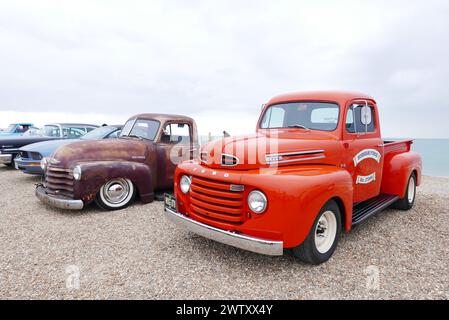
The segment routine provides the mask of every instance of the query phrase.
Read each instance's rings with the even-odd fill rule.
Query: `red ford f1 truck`
[[[177,167],[174,180],[174,196],[166,195],[165,212],[167,218],[183,228],[208,238],[236,247],[267,255],[282,255],[285,249],[290,249],[296,257],[307,263],[318,264],[327,261],[336,249],[342,228],[348,233],[351,228],[376,213],[391,206],[403,210],[413,208],[417,186],[421,183],[422,160],[420,156],[411,150],[412,140],[396,141],[386,141],[382,139],[377,104],[373,98],[364,94],[341,92],[311,92],[281,95],[272,99],[264,106],[257,125],[256,133],[248,136],[232,137],[210,143],[203,148],[198,159],[184,162]]]

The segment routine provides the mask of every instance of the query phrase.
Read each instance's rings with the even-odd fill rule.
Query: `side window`
[[[351,106],[348,110],[346,117],[346,130],[350,133],[355,133],[374,132],[376,128],[374,118],[374,108],[370,106],[366,108],[362,105],[356,104]]]
[[[165,126],[163,130],[161,138],[161,142],[172,143],[188,143],[192,142],[190,133],[191,132],[190,127],[188,124],[180,123],[170,123]]]
[[[347,112],[346,119],[346,130],[351,133],[355,133],[354,118],[354,112],[353,107],[350,107]]]

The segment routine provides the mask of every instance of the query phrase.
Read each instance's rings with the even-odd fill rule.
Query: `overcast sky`
[[[376,98],[380,107],[383,134],[387,136],[416,137],[449,137],[449,1],[359,1],[244,1],[131,1],[94,0],[79,1],[40,1],[0,0],[0,127],[14,121],[34,121],[41,125],[48,121],[123,122],[134,113],[157,112],[186,114],[197,118],[201,133],[227,131],[236,134],[254,131],[261,104],[276,94],[294,91],[335,89],[367,92]]]

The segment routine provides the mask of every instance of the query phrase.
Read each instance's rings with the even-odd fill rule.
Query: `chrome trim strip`
[[[166,207],[164,211],[166,218],[175,224],[189,231],[209,239],[245,250],[271,256],[281,256],[283,253],[283,241],[274,241],[257,238],[231,232],[219,229],[196,221],[169,209]]]
[[[58,198],[50,195],[46,194],[45,189],[42,185],[40,185],[36,187],[35,194],[38,199],[42,202],[48,205],[56,208],[72,210],[79,210],[83,208],[84,204],[82,200],[75,200]]]
[[[324,153],[324,150],[321,149],[319,150],[302,151],[296,152],[283,153],[273,154],[267,154],[266,157],[269,157],[274,156],[272,157],[279,156],[287,156],[304,155],[320,153]]]
[[[301,161],[305,161],[316,160],[325,158],[325,156],[323,155],[320,156],[312,157],[296,159],[284,160],[272,162],[266,162],[269,164],[286,163],[297,162]]]

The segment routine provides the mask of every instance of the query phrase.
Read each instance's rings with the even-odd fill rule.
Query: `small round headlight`
[[[183,175],[180,180],[180,188],[182,192],[186,194],[187,193],[190,191],[191,179],[191,178],[185,175]]]
[[[43,158],[40,162],[40,165],[43,171],[44,170],[45,172],[47,165],[48,161],[47,158]]]
[[[81,178],[82,172],[81,167],[77,165],[77,166],[74,167],[73,172],[73,176],[75,180],[80,180]]]
[[[261,191],[255,190],[251,192],[250,192],[248,196],[248,205],[251,210],[255,213],[259,214],[265,211],[268,202],[266,197]]]

